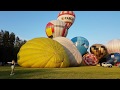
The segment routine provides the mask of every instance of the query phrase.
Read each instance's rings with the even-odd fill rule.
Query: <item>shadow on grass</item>
[[[19,66],[15,67],[15,74],[14,75],[10,75],[11,70],[10,66],[4,66],[0,68],[0,79],[42,79],[44,75],[50,73],[52,69],[48,68],[50,69],[46,68],[24,68]]]

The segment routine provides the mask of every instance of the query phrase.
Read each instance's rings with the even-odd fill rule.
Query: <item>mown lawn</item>
[[[10,75],[11,70],[10,66],[0,66],[0,79],[120,79],[120,67],[114,66],[111,68],[107,68],[99,66],[84,66],[76,67],[60,68],[25,68],[18,66],[15,67],[15,75],[11,76]]]

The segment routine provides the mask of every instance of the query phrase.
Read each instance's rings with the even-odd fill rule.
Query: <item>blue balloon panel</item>
[[[107,62],[112,64],[113,65],[117,64],[115,63],[120,63],[120,53],[111,53],[113,54],[109,54],[107,58],[106,57]]]
[[[87,50],[89,47],[89,42],[86,38],[79,36],[77,37],[75,37],[70,40],[75,44],[75,45],[81,54],[84,55],[87,51]]]

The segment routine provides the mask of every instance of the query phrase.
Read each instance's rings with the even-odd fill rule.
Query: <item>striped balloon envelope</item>
[[[47,34],[48,38],[52,38],[59,37],[59,36],[66,37],[68,32],[67,28],[67,24],[65,22],[58,20],[53,20],[49,22],[48,22],[45,29],[46,33],[46,36]]]
[[[58,15],[57,20],[59,20],[64,21],[67,25],[68,30],[70,27],[71,27],[75,20],[75,13],[72,11],[61,11]]]
[[[88,53],[83,56],[82,64],[80,65],[93,66],[94,66],[98,64],[98,60],[94,54]]]
[[[39,38],[34,38],[26,42],[20,49],[17,55],[17,59],[18,59],[17,61],[18,65],[22,66],[20,67],[33,68],[62,68],[69,67],[70,63],[68,57],[68,56],[62,45],[56,41],[52,39],[43,37],[37,37]]]
[[[107,50],[109,54],[114,53],[120,53],[120,39],[113,39],[109,41],[108,41],[106,45]]]

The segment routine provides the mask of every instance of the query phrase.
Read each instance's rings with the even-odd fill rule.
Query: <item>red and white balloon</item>
[[[98,64],[98,60],[94,54],[88,53],[89,54],[85,54],[83,57],[83,64],[85,65],[89,65],[94,66]]]
[[[72,11],[61,11],[58,15],[57,20],[59,20],[64,21],[67,25],[68,30],[70,27],[71,27],[75,20],[75,13]]]

